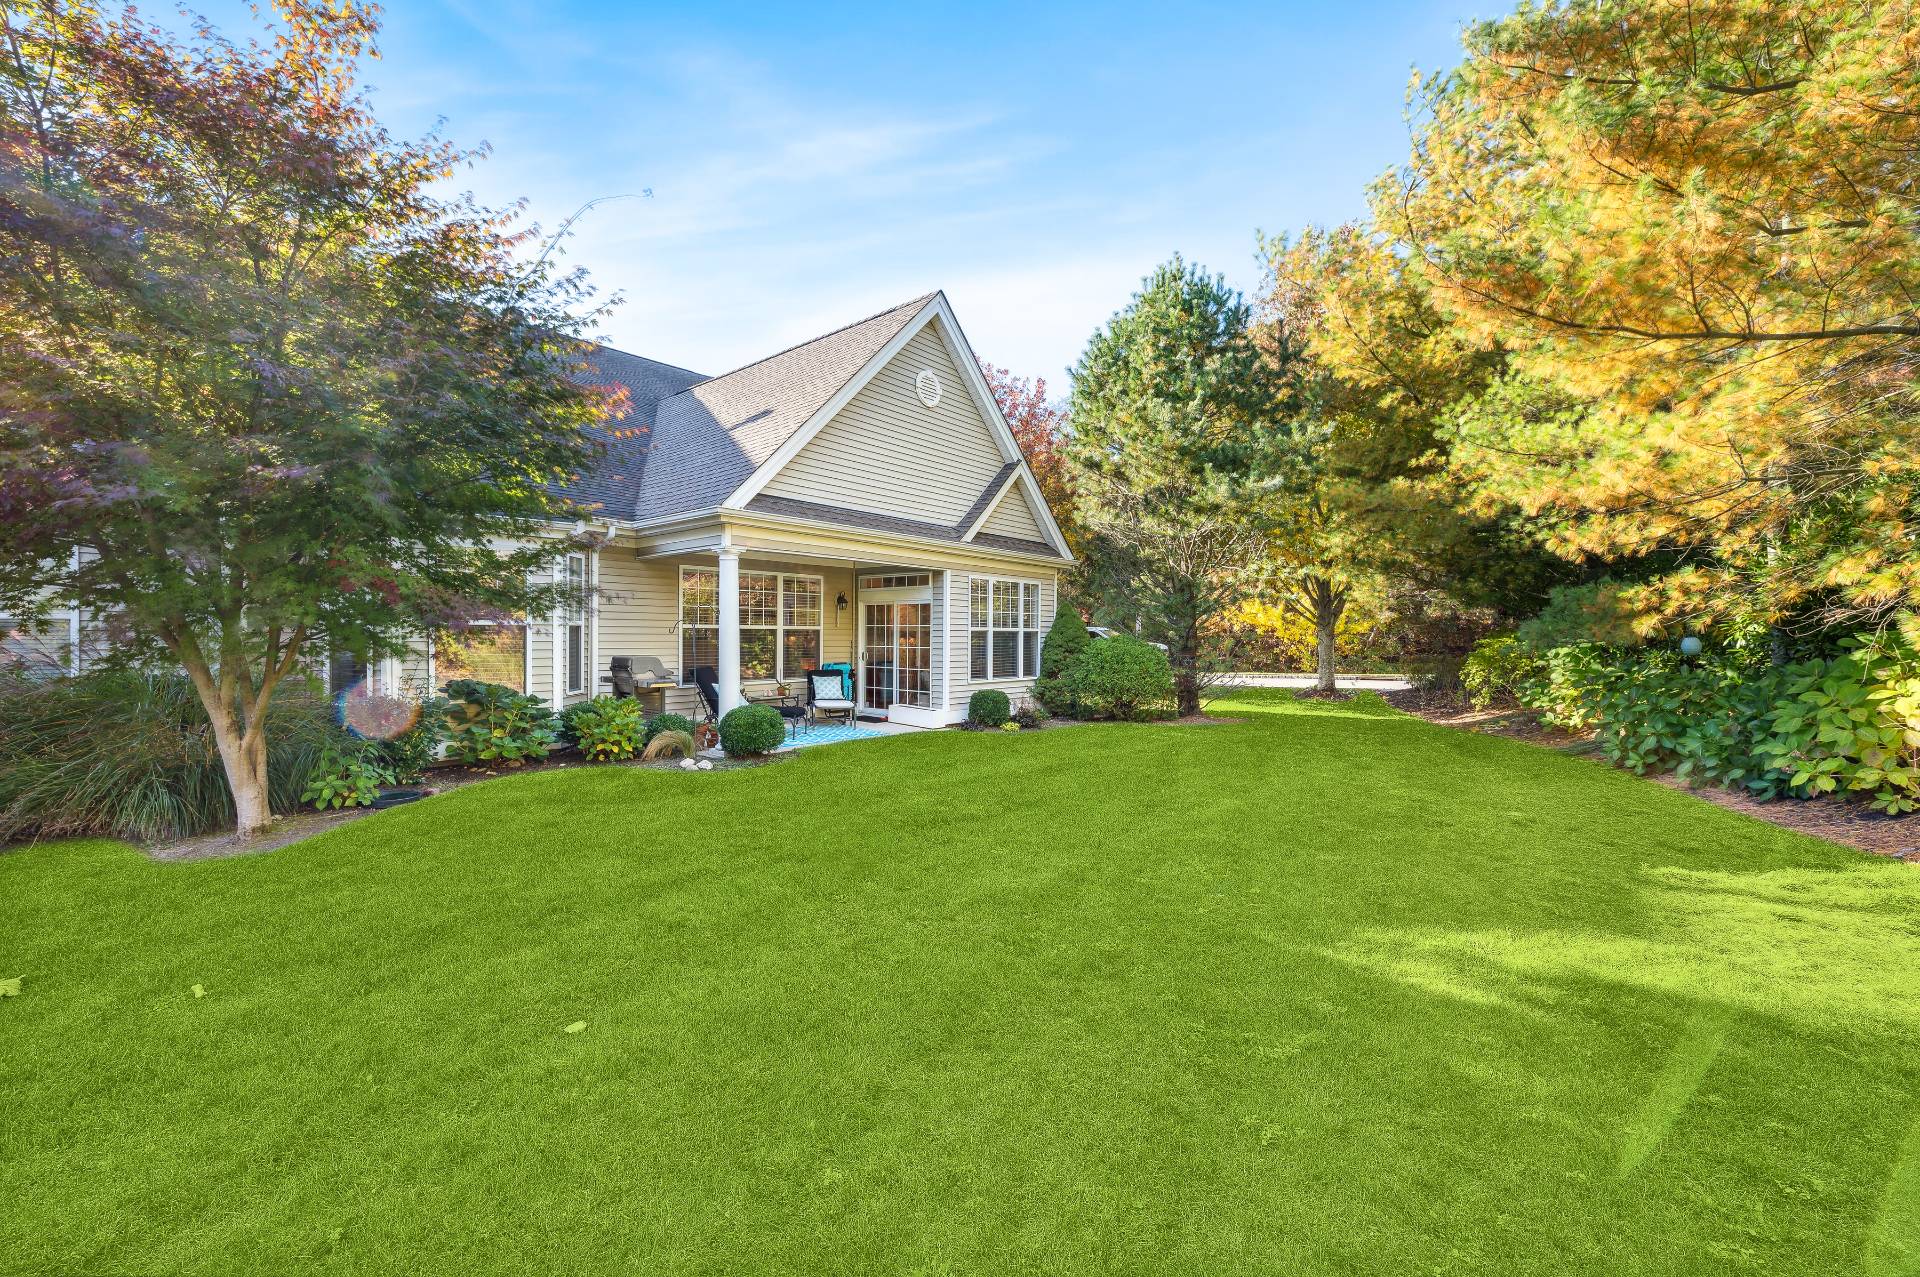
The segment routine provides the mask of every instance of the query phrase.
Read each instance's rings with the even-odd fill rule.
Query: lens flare
[[[417,724],[420,712],[419,704],[405,698],[380,695],[365,680],[352,685],[337,697],[337,713],[342,725],[363,738],[383,740],[392,740]]]

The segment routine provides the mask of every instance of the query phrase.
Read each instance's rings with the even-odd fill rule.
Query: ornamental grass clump
[[[103,835],[146,841],[188,837],[234,826],[235,809],[221,760],[201,701],[183,674],[109,670],[43,682],[0,672],[0,843],[22,838]],[[287,687],[271,702],[267,722],[267,773],[270,809],[281,814],[298,810],[309,775],[328,744],[344,738],[333,722],[331,702],[301,687]]]
[[[678,730],[664,730],[654,735],[646,745],[642,756],[645,761],[664,761],[693,758],[696,752],[696,744],[693,736],[690,732]]]

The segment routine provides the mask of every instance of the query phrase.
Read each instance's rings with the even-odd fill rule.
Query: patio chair
[[[806,692],[808,709],[813,715],[842,716],[850,727],[853,723],[856,707],[855,702],[846,696],[840,672],[836,670],[813,669],[806,672]]]
[[[717,681],[717,668],[709,665],[692,666],[690,674],[698,692],[702,707],[703,721],[716,724],[719,717],[719,699]]]

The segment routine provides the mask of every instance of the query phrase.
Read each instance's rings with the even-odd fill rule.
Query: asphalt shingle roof
[[[596,431],[605,447],[595,468],[561,489],[565,495],[604,514],[624,519],[632,517],[660,401],[707,379],[703,374],[605,347],[595,347],[587,357],[589,385],[625,387],[629,399],[624,416],[604,422]]]
[[[700,382],[660,402],[653,442],[635,500],[636,518],[650,520],[711,509],[721,504],[910,322],[934,295],[928,294],[725,374]]]
[[[592,384],[624,386],[629,396],[626,414],[601,426],[605,447],[595,468],[563,489],[565,494],[611,517],[644,521],[716,509],[901,332],[935,294],[925,295],[714,378],[602,346],[588,356]],[[1018,464],[1009,462],[985,489],[966,518],[956,528],[791,499],[757,496],[748,509],[958,542]],[[981,533],[976,542],[1029,553],[1056,554],[1053,546]]]

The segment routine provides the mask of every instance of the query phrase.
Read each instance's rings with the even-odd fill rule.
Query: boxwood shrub
[[[983,689],[972,693],[968,701],[967,721],[973,727],[997,728],[1006,723],[1011,716],[1011,703],[1005,692],[995,689]]]
[[[721,718],[719,728],[721,747],[730,758],[767,754],[785,741],[785,722],[774,708],[764,705],[744,705],[732,709]]]

